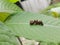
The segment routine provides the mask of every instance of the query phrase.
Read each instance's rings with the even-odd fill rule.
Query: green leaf
[[[5,25],[1,22],[0,23],[0,45],[19,45],[19,42],[11,30]]]
[[[14,13],[21,12],[23,11],[18,7],[18,6],[14,4],[9,2],[10,1],[5,0],[1,0],[3,1],[0,0],[0,18],[1,21],[5,21],[6,18],[10,15]]]
[[[0,20],[2,21],[6,21],[4,20],[8,18],[7,17],[11,14],[4,12],[0,12]]]
[[[60,21],[59,20],[52,17],[41,14],[37,14],[25,12],[21,13],[22,14],[19,13],[15,15],[10,17],[5,23],[5,24],[13,30],[11,31],[15,31],[13,32],[19,36],[24,37],[29,39],[33,39],[39,41],[53,42],[60,42]],[[44,24],[44,26],[36,25],[32,25],[31,27],[30,22],[30,20],[42,20]]]
[[[0,11],[5,11],[5,10],[10,13],[12,12],[10,11],[22,11],[18,6],[6,0],[1,0],[3,1],[0,0],[0,4],[1,8],[0,6]]]
[[[39,13],[41,13],[49,16],[53,16],[51,12],[49,11],[51,8],[60,7],[60,3],[55,3],[57,4],[53,4],[48,7],[44,10]]]

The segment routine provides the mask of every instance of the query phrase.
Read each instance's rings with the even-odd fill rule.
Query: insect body
[[[43,22],[41,21],[35,20],[31,20],[30,23],[30,25],[42,25],[43,27]]]

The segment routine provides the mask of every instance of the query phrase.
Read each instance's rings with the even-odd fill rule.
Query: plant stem
[[[19,41],[21,45],[23,45],[21,40],[18,35],[17,38]]]

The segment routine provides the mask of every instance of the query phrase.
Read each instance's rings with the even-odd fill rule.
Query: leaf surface
[[[0,45],[20,45],[19,41],[17,39],[13,33],[10,29],[11,28],[9,28],[1,22],[0,23]]]
[[[17,15],[12,16],[9,18],[8,19],[5,23],[7,26],[8,24],[8,28],[9,27],[13,30],[11,31],[15,31],[13,32],[19,36],[24,37],[29,39],[33,39],[39,41],[53,42],[59,42],[60,40],[60,35],[59,37],[60,33],[60,21],[59,20],[52,17],[41,14],[37,14],[25,12],[21,13],[20,15],[20,13],[16,14]],[[44,26],[36,25],[32,25],[31,27],[30,22],[30,20],[42,20],[44,24]]]
[[[14,13],[21,12],[23,11],[18,7],[18,6],[14,4],[9,2],[10,1],[5,0],[1,0],[3,1],[0,0],[0,18],[1,21],[5,21],[8,16]]]

